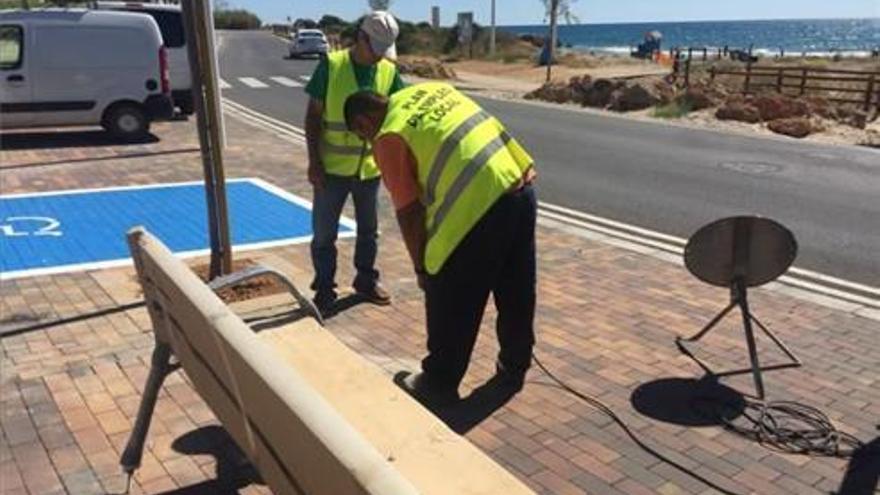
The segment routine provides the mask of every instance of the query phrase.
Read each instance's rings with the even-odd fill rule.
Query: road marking
[[[274,132],[281,137],[296,144],[305,144],[305,135],[303,130],[279,120],[273,118],[237,103],[226,98],[223,98],[224,111],[241,119],[251,124]]]
[[[301,87],[304,85],[287,77],[281,76],[273,76],[275,77],[270,77],[270,79],[281,85],[288,87]]]
[[[539,202],[539,215],[550,220],[596,233],[635,247],[652,249],[663,252],[668,259],[670,254],[680,258],[683,254],[687,239],[663,233],[546,202]],[[880,288],[843,279],[792,266],[786,274],[775,281],[785,285],[798,288],[834,299],[851,303],[870,310],[880,309]],[[303,143],[305,134],[303,129],[261,113],[247,107],[224,98],[225,109],[255,125],[269,129],[297,143]]]
[[[304,81],[309,82],[311,77],[312,76],[306,75],[300,75],[299,78]]]
[[[221,78],[218,78],[218,82],[220,90],[221,89],[227,89],[231,88],[231,85],[227,82]]]
[[[238,77],[239,81],[249,87],[254,88],[265,88],[269,86],[258,79],[251,77]]]

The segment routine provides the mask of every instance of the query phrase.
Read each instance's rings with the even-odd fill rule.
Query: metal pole
[[[490,42],[490,55],[494,56],[496,52],[496,0],[491,0],[491,19]]]
[[[546,82],[550,82],[551,78],[551,68],[555,57],[555,53],[557,36],[556,30],[557,28],[557,12],[559,0],[551,0],[550,25],[550,29],[548,57],[546,75]]]
[[[209,278],[213,279],[231,271],[231,254],[228,224],[226,212],[225,183],[222,158],[222,139],[220,130],[222,125],[216,70],[215,56],[213,52],[213,40],[209,38],[209,32],[213,31],[208,23],[210,10],[209,4],[204,0],[182,0],[181,5],[185,28],[192,81],[192,87],[197,119],[197,126],[201,149],[205,182],[208,224],[208,233],[211,251]]]
[[[215,34],[212,7],[210,0],[197,0],[201,5],[205,41],[204,48],[206,70],[204,74],[210,76],[204,78],[206,103],[211,124],[210,128],[212,147],[212,162],[214,169],[215,193],[217,204],[218,225],[220,237],[221,257],[221,276],[232,272],[232,254],[225,183],[225,173],[223,151],[225,147],[225,125],[220,101],[219,78],[219,66],[214,41]]]

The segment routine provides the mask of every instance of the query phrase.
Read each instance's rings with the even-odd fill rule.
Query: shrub
[[[670,119],[677,119],[685,116],[692,111],[691,105],[686,102],[674,101],[667,104],[658,106],[654,108],[652,115],[657,118]]]
[[[243,9],[235,9],[231,10],[218,10],[214,12],[214,22],[217,29],[243,30],[252,29],[258,29],[262,24],[261,20],[253,13]]]

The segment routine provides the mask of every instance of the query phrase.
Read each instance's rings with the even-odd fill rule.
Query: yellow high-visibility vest
[[[352,94],[362,90],[371,90],[387,96],[393,83],[396,70],[394,64],[383,59],[378,62],[372,87],[359,87],[355,73],[349,50],[334,51],[328,54],[328,84],[323,111],[323,128],[320,146],[321,157],[326,173],[337,176],[351,177],[356,176],[361,180],[379,177],[379,172],[372,155],[371,147],[353,133],[348,131],[344,117],[344,105],[347,98]]]
[[[500,197],[522,179],[524,173],[533,163],[532,158],[506,131],[499,121],[481,109],[475,102],[447,83],[425,83],[407,87],[391,96],[387,115],[377,137],[390,133],[398,134],[406,141],[416,160],[418,181],[422,195],[421,201],[426,210],[426,228],[428,235],[424,261],[426,272],[436,274],[466,235]]]

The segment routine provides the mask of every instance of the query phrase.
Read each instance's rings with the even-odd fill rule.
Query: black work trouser
[[[498,360],[505,370],[524,373],[528,369],[535,340],[533,326],[536,296],[535,228],[536,216],[536,198],[532,186],[526,186],[518,191],[503,195],[466,236],[437,274],[427,278],[425,287],[428,337],[428,356],[421,362],[425,377],[433,387],[457,389],[467,369],[489,294],[493,294],[498,314],[496,328],[500,349]]]

